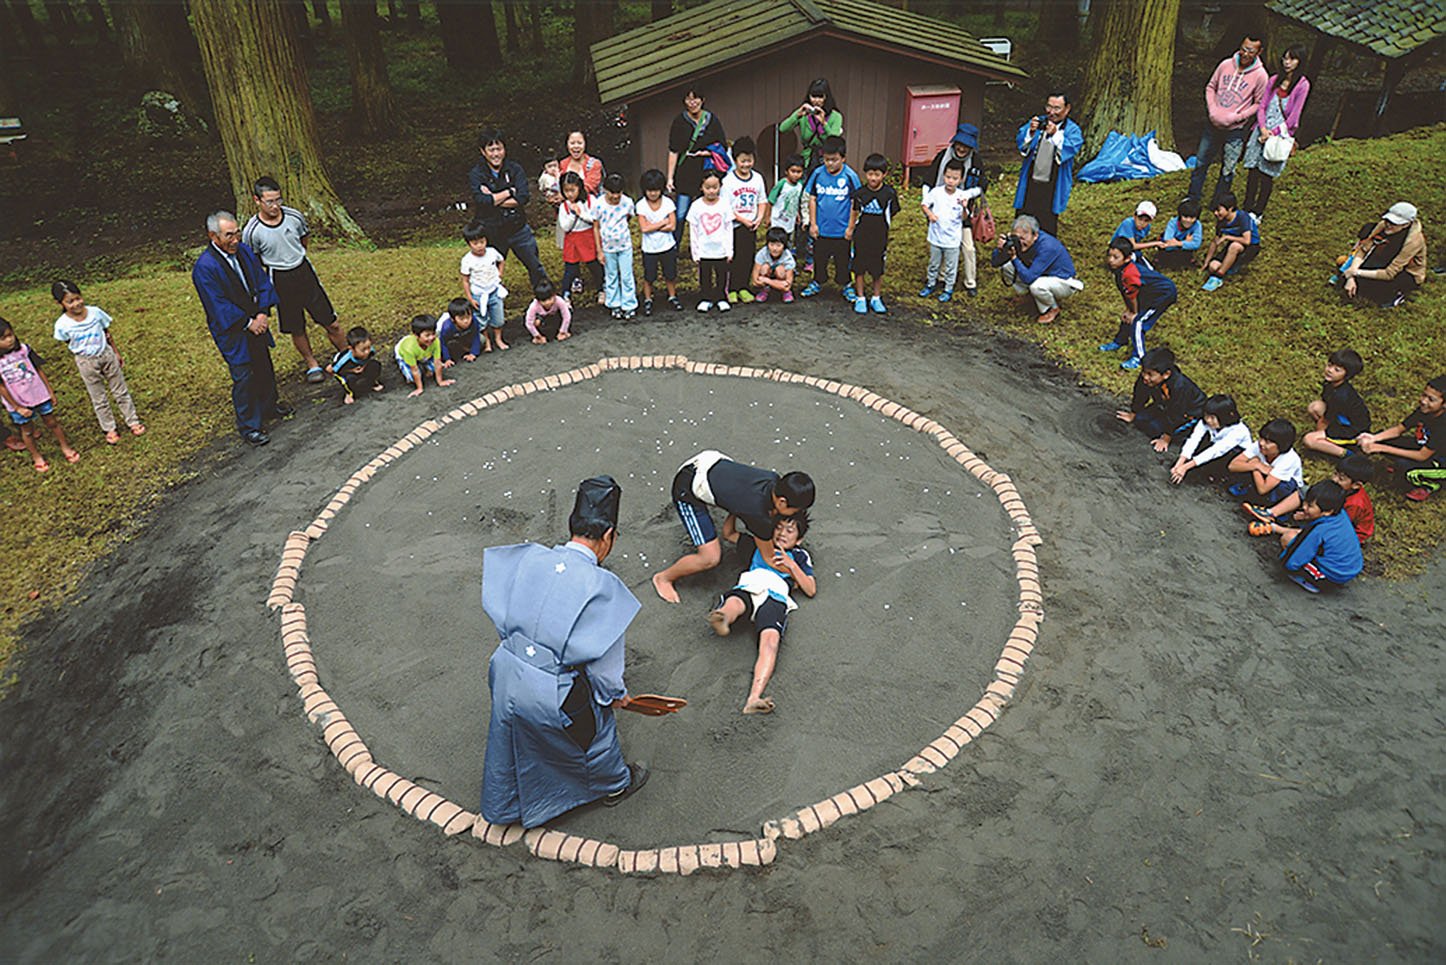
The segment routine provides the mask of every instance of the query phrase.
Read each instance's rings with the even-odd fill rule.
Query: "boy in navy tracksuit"
[[[1145,353],[1133,390],[1130,410],[1116,410],[1118,420],[1133,424],[1150,438],[1156,452],[1165,452],[1174,438],[1183,437],[1201,417],[1206,399],[1205,395],[1195,383],[1178,370],[1173,353],[1167,348],[1158,347]]]
[[[1129,370],[1138,369],[1145,354],[1144,335],[1154,326],[1166,309],[1175,303],[1178,293],[1174,282],[1154,269],[1143,257],[1135,253],[1132,241],[1128,237],[1116,236],[1110,243],[1106,259],[1125,304],[1118,331],[1111,340],[1100,345],[1100,351],[1113,352],[1129,345],[1132,354],[1119,367]]]
[[[1341,511],[1345,500],[1345,493],[1341,486],[1332,480],[1322,480],[1308,490],[1301,512],[1307,523],[1298,531],[1287,531],[1281,535],[1282,548],[1280,560],[1289,578],[1308,592],[1319,593],[1321,589],[1342,586],[1359,575],[1363,568],[1363,557],[1359,540],[1350,517]]]

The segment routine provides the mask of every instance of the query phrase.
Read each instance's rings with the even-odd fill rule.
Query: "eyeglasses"
[[[258,202],[263,206],[271,207],[280,206],[283,202],[283,198],[279,196],[272,198],[263,198]]]

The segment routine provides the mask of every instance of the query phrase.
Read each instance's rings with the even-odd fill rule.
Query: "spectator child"
[[[784,303],[793,302],[791,287],[795,276],[796,264],[793,254],[787,250],[788,234],[783,228],[771,227],[766,234],[764,247],[757,252],[751,278],[751,284],[757,291],[755,298],[758,302],[767,302],[771,292],[779,292]]]
[[[633,319],[638,305],[633,267],[632,238],[629,221],[635,213],[634,201],[622,193],[624,182],[622,175],[615,172],[604,177],[602,194],[593,201],[594,224],[597,235],[597,246],[602,253],[605,273],[606,303],[615,319]]]
[[[482,328],[472,310],[472,304],[467,298],[456,298],[449,303],[445,311],[438,316],[437,334],[444,368],[454,365],[454,355],[460,355],[463,361],[472,363],[483,350],[483,339]]]
[[[494,341],[497,348],[505,350],[511,347],[502,339],[502,329],[505,322],[503,304],[505,293],[501,283],[501,272],[505,259],[498,249],[489,246],[485,225],[475,220],[464,229],[463,234],[469,249],[460,261],[460,273],[462,289],[484,331],[484,353],[493,351]]]
[[[864,186],[857,191],[853,201],[856,214],[853,261],[855,301],[854,311],[864,315],[871,307],[879,315],[887,312],[881,297],[891,219],[902,210],[897,192],[893,186],[883,183],[889,166],[884,155],[873,153],[864,162]],[[866,297],[865,276],[872,276],[872,298]]]
[[[559,193],[561,170],[560,163],[557,158],[549,158],[545,163],[538,179],[539,193],[550,200]]]
[[[1348,453],[1345,447],[1354,445],[1359,434],[1370,431],[1371,419],[1368,407],[1352,384],[1352,380],[1363,371],[1364,364],[1359,354],[1349,348],[1331,353],[1326,363],[1320,397],[1308,404],[1307,413],[1317,427],[1303,437],[1304,448],[1338,458]]]
[[[1196,423],[1170,473],[1172,482],[1179,485],[1192,470],[1200,469],[1200,477],[1212,482],[1219,482],[1226,476],[1230,462],[1252,444],[1250,429],[1241,421],[1235,401],[1228,395],[1220,394],[1209,397],[1204,404],[1200,421]]]
[[[708,171],[703,174],[700,185],[702,196],[690,205],[686,218],[689,227],[691,255],[698,268],[700,296],[697,311],[706,313],[716,306],[718,311],[728,311],[730,307],[725,295],[727,264],[731,257],[734,236],[732,212],[726,200],[721,197],[721,178],[716,171]]]
[[[1111,340],[1098,346],[1101,351],[1112,352],[1128,346],[1132,353],[1119,367],[1128,370],[1138,369],[1145,354],[1145,334],[1153,328],[1163,314],[1177,299],[1177,288],[1172,280],[1156,271],[1134,247],[1129,237],[1116,236],[1110,243],[1107,253],[1107,263],[1113,274],[1125,305],[1118,330]]]
[[[965,162],[952,157],[945,167],[942,183],[926,190],[923,195],[921,206],[928,222],[927,235],[930,253],[925,286],[917,294],[922,299],[932,295],[937,284],[943,282],[938,298],[942,304],[951,301],[957,275],[959,251],[963,236],[963,225],[968,202],[959,186],[964,174]]]
[[[1113,233],[1112,240],[1123,237],[1131,242],[1132,250],[1139,250],[1156,246],[1159,242],[1149,242],[1149,236],[1157,210],[1153,202],[1146,200],[1138,204],[1133,216],[1123,220]]]
[[[1177,215],[1168,221],[1160,239],[1136,244],[1136,250],[1143,248],[1153,248],[1155,253],[1149,257],[1157,268],[1177,268],[1189,263],[1203,243],[1203,227],[1200,221],[1201,206],[1198,201],[1187,199],[1178,204]]]
[[[557,227],[564,264],[564,272],[561,287],[562,296],[569,299],[584,292],[582,272],[586,270],[593,285],[597,290],[597,301],[600,306],[604,301],[602,268],[599,262],[591,202],[586,192],[582,178],[575,172],[564,172],[560,180],[561,200],[558,206]]]
[[[1173,439],[1192,429],[1201,416],[1206,398],[1197,385],[1179,370],[1173,353],[1168,348],[1158,347],[1145,353],[1133,389],[1130,409],[1116,411],[1117,419],[1134,425],[1149,437],[1155,452],[1165,452]]]
[[[675,203],[663,193],[667,181],[661,170],[650,169],[642,174],[641,185],[644,200],[636,206],[641,240],[643,268],[643,294],[642,311],[645,316],[652,316],[654,297],[653,283],[658,279],[660,269],[668,294],[668,304],[676,311],[681,311],[683,306],[677,295],[678,257],[676,228],[677,216]]]
[[[1228,468],[1231,473],[1242,475],[1246,478],[1228,488],[1229,495],[1235,498],[1249,497],[1259,498],[1266,507],[1275,506],[1291,494],[1304,489],[1303,468],[1299,454],[1292,448],[1296,439],[1296,430],[1288,420],[1276,418],[1266,422],[1259,431],[1259,438],[1230,461]]]
[[[800,294],[804,297],[811,297],[819,293],[822,283],[827,282],[829,263],[833,263],[836,283],[844,290],[845,298],[852,302],[855,297],[848,277],[850,269],[850,250],[856,219],[852,198],[863,184],[858,174],[846,164],[846,141],[840,136],[828,136],[822,144],[823,165],[813,171],[805,186],[809,209],[808,213],[809,233],[814,242],[814,278]]]
[[[1375,468],[1370,458],[1359,453],[1350,453],[1343,457],[1335,468],[1330,479],[1342,488],[1346,495],[1343,508],[1350,519],[1362,545],[1374,535],[1374,506],[1364,486],[1374,478]],[[1288,529],[1279,522],[1294,513],[1295,519],[1303,519],[1301,512],[1304,494],[1299,489],[1271,508],[1246,502],[1241,506],[1253,519],[1248,528],[1251,535],[1260,536],[1284,533]]]
[[[1281,528],[1280,537],[1282,548],[1280,560],[1289,578],[1308,592],[1319,593],[1323,589],[1343,586],[1360,574],[1364,567],[1361,545],[1350,518],[1341,511],[1345,500],[1345,491],[1333,480],[1322,480],[1307,491],[1301,512],[1306,524],[1300,529]]]
[[[348,348],[335,354],[326,371],[338,380],[344,390],[343,403],[349,405],[355,403],[355,394],[358,389],[365,388],[373,392],[382,392],[384,388],[381,377],[381,362],[374,356],[372,339],[366,327],[355,326],[346,333]],[[463,314],[471,321],[470,307],[464,300],[458,299],[463,304]]]
[[[408,397],[415,397],[423,394],[423,378],[425,373],[431,373],[437,386],[442,387],[453,385],[455,380],[444,378],[444,369],[440,343],[437,337],[436,321],[431,315],[418,315],[413,318],[410,325],[411,333],[398,341],[394,349],[394,355],[399,369],[406,383],[414,387]]]
[[[120,441],[115,418],[107,394],[108,389],[133,435],[142,435],[146,429],[139,419],[123,373],[123,362],[109,329],[113,318],[97,306],[88,306],[74,282],[62,280],[52,284],[52,295],[64,310],[54,325],[54,338],[68,344],[108,445]]]
[[[797,606],[790,596],[795,586],[811,598],[817,593],[811,555],[798,545],[808,528],[808,513],[804,511],[789,517],[775,516],[771,537],[773,556],[766,560],[755,544],[748,570],[741,574],[737,585],[722,596],[717,607],[708,616],[709,623],[719,636],[728,636],[735,621],[744,615],[751,619],[758,636],[758,650],[750,691],[743,710],[744,714],[769,713],[776,707],[774,701],[763,694],[775,668],[778,649],[790,614]]]
[[[734,167],[722,178],[721,193],[733,211],[734,223],[733,253],[730,257],[727,290],[729,303],[750,302],[754,299],[749,286],[756,244],[757,229],[767,215],[767,190],[765,180],[754,168],[756,150],[753,140],[747,136],[741,136],[732,145]]]
[[[1416,409],[1401,422],[1378,433],[1363,433],[1356,438],[1361,451],[1369,455],[1380,455],[1389,458],[1388,470],[1404,480],[1408,488],[1406,498],[1419,502],[1426,501],[1446,480],[1446,373],[1432,379],[1426,384]]]
[[[555,337],[558,342],[570,338],[571,309],[566,299],[559,296],[550,281],[543,280],[533,288],[534,298],[529,305],[525,317],[525,326],[530,334],[534,344],[546,344],[547,338],[539,331],[538,324],[540,319],[556,313],[560,319],[559,329]]]
[[[21,342],[8,321],[0,317],[0,397],[12,421],[20,430],[25,447],[30,454],[36,471],[44,474],[51,467],[40,453],[35,438],[34,420],[39,418],[55,437],[67,462],[79,462],[80,454],[70,444],[58,419],[53,413],[54,403],[52,390],[43,369],[43,360],[27,345]]]
[[[767,198],[770,228],[781,228],[793,238],[795,260],[806,258],[808,229],[807,224],[808,207],[804,200],[804,162],[801,155],[791,154],[784,161],[784,177],[775,183]],[[811,270],[811,264],[804,265],[804,270]]]
[[[1217,220],[1217,235],[1207,251],[1205,270],[1209,276],[1201,288],[1206,291],[1214,291],[1224,283],[1224,277],[1249,263],[1258,254],[1261,241],[1258,222],[1247,212],[1238,209],[1235,195],[1226,191],[1217,198],[1213,211]]]

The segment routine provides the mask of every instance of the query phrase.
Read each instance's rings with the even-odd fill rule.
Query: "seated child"
[[[1153,202],[1146,200],[1138,204],[1134,215],[1123,220],[1113,233],[1111,240],[1123,238],[1130,242],[1133,251],[1138,251],[1157,246],[1160,242],[1150,242],[1148,239],[1157,210]]]
[[[1132,352],[1120,365],[1123,370],[1139,369],[1145,353],[1144,334],[1152,329],[1166,310],[1175,303],[1178,293],[1175,283],[1155,270],[1140,252],[1135,251],[1129,238],[1118,236],[1110,242],[1107,252],[1107,265],[1111,269],[1125,305],[1117,332],[1110,341],[1100,344],[1100,351],[1112,352],[1128,346]]]
[[[423,393],[423,373],[431,373],[437,386],[442,387],[453,385],[455,380],[444,378],[440,344],[436,332],[436,321],[431,315],[418,315],[413,318],[410,325],[411,333],[398,341],[394,349],[394,355],[399,369],[406,383],[414,387],[408,397],[416,397]]]
[[[1207,251],[1205,258],[1205,271],[1209,276],[1201,288],[1206,291],[1214,291],[1224,283],[1224,276],[1235,272],[1257,256],[1261,242],[1258,223],[1249,212],[1238,209],[1235,195],[1226,191],[1217,198],[1214,209],[1217,225],[1217,235]]]
[[[1351,452],[1339,461],[1330,479],[1342,488],[1346,495],[1343,509],[1352,522],[1359,540],[1363,544],[1374,535],[1374,511],[1373,504],[1364,486],[1374,478],[1375,468],[1368,456]],[[1284,529],[1279,522],[1293,512],[1296,519],[1304,518],[1299,511],[1303,502],[1303,494],[1298,490],[1271,508],[1244,502],[1241,507],[1254,518],[1248,528],[1251,535],[1260,536],[1282,533]]]
[[[1203,243],[1203,228],[1200,221],[1201,207],[1197,200],[1185,199],[1178,205],[1176,217],[1171,218],[1167,223],[1160,239],[1136,244],[1136,249],[1149,248],[1154,250],[1150,257],[1155,267],[1162,269],[1174,269],[1188,265]]]
[[[794,297],[791,288],[795,276],[796,264],[793,254],[787,249],[788,233],[782,228],[772,227],[766,233],[764,246],[758,252],[754,259],[751,284],[755,290],[754,299],[759,302],[766,302],[773,292],[781,293],[781,300],[785,303],[791,303]]]
[[[1259,431],[1259,438],[1230,461],[1228,468],[1231,473],[1242,475],[1246,477],[1230,487],[1227,493],[1235,499],[1250,496],[1260,498],[1267,507],[1274,506],[1295,492],[1304,489],[1303,468],[1300,456],[1292,448],[1296,439],[1296,430],[1288,420],[1276,418],[1265,423]]]
[[[771,560],[765,560],[758,548],[753,549],[749,569],[740,575],[738,584],[721,597],[718,607],[709,614],[708,621],[718,636],[728,636],[732,625],[739,617],[749,616],[757,632],[759,649],[749,694],[743,709],[744,714],[770,713],[775,707],[775,702],[762,694],[772,676],[781,639],[786,627],[788,615],[798,607],[789,594],[795,585],[811,598],[817,591],[810,554],[798,544],[808,530],[808,513],[804,511],[790,517],[774,516],[774,529],[771,538],[774,550]]]
[[[1349,348],[1331,353],[1326,363],[1320,398],[1308,404],[1307,413],[1314,420],[1316,428],[1303,437],[1304,448],[1338,458],[1346,454],[1346,447],[1355,445],[1358,435],[1370,431],[1371,419],[1368,407],[1350,381],[1363,371],[1364,364],[1359,354]]]
[[[1424,389],[1417,408],[1401,422],[1378,433],[1363,433],[1356,438],[1361,451],[1369,455],[1380,455],[1388,458],[1387,471],[1403,479],[1408,487],[1406,498],[1419,502],[1424,501],[1446,481],[1446,373],[1430,380]]]
[[[492,352],[494,341],[498,349],[509,349],[502,336],[504,321],[503,305],[506,292],[500,279],[505,258],[497,248],[489,247],[486,229],[482,222],[473,222],[464,228],[463,235],[470,249],[460,261],[460,277],[463,294],[477,315],[485,337],[483,352]]]
[[[478,322],[470,301],[465,298],[456,298],[449,303],[445,311],[438,316],[437,334],[441,349],[444,368],[453,366],[455,360],[454,356],[460,355],[463,361],[473,362],[483,351],[482,327]]]
[[[887,313],[881,296],[891,221],[902,210],[896,189],[884,183],[888,167],[887,158],[875,152],[867,157],[864,164],[864,185],[856,192],[853,202],[857,217],[853,238],[854,309],[857,314],[866,314],[870,309],[879,314]],[[866,276],[872,279],[871,296],[864,283]]]
[[[559,328],[555,337],[559,342],[570,337],[571,308],[567,300],[559,296],[550,281],[544,279],[534,287],[534,297],[527,310],[524,322],[534,344],[546,344],[547,338],[539,331],[538,324],[539,320],[550,315],[557,314],[560,320]]]
[[[76,464],[81,458],[79,452],[72,447],[57,417],[53,414],[54,400],[53,392],[42,367],[44,361],[29,346],[21,342],[8,321],[0,317],[0,398],[12,421],[20,430],[24,446],[30,454],[35,471],[43,474],[51,468],[37,448],[34,421],[38,418],[54,435],[67,462]]]
[[[1170,473],[1172,483],[1180,484],[1192,470],[1201,469],[1199,477],[1216,483],[1226,477],[1229,463],[1247,447],[1252,444],[1251,434],[1247,426],[1242,423],[1236,403],[1230,395],[1218,394],[1208,398],[1204,404],[1201,420],[1195,425]]]
[[[326,372],[337,379],[344,391],[343,404],[354,404],[357,389],[366,388],[373,392],[380,392],[385,389],[381,379],[381,363],[373,354],[373,343],[367,328],[357,325],[346,333],[348,349],[335,354],[331,362],[326,368]],[[464,308],[470,318],[470,307],[463,301]]]
[[[1349,517],[1340,511],[1345,501],[1345,493],[1335,481],[1322,480],[1307,491],[1301,513],[1306,523],[1300,530],[1281,528],[1280,537],[1282,548],[1280,559],[1289,578],[1308,592],[1319,593],[1323,589],[1343,586],[1361,573],[1364,564],[1361,545]]]
[[[1173,353],[1168,348],[1158,347],[1145,353],[1133,388],[1130,410],[1116,410],[1117,419],[1134,425],[1149,437],[1156,452],[1166,452],[1172,440],[1193,428],[1202,413],[1206,397],[1195,383],[1179,371]]]

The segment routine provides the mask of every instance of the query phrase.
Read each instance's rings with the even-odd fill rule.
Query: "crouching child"
[[[381,375],[381,362],[374,356],[372,339],[366,327],[355,326],[346,333],[348,348],[335,354],[331,362],[326,368],[327,373],[337,379],[343,390],[343,403],[354,404],[357,390],[362,389],[380,393],[384,390]]]
[[[1311,594],[1343,586],[1359,575],[1363,568],[1361,545],[1352,521],[1342,510],[1347,495],[1341,486],[1332,480],[1322,480],[1307,491],[1300,515],[1306,521],[1300,529],[1283,528],[1280,535],[1282,549],[1279,557],[1288,577]]]

